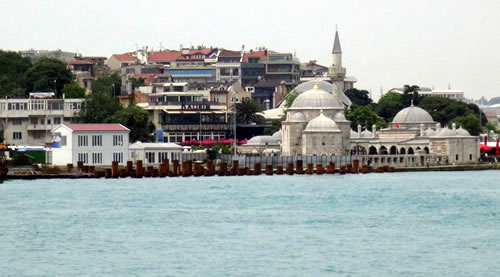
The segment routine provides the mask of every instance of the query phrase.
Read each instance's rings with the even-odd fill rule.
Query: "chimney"
[[[267,56],[268,52],[266,48],[264,51],[265,56]]]

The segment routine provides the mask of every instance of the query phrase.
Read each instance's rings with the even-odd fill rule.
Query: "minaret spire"
[[[335,34],[334,43],[333,47],[332,54],[341,54],[342,52],[341,48],[340,41],[338,33],[338,28],[336,24],[336,30]]]

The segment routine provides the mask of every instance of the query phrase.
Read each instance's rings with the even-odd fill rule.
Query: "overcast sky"
[[[331,64],[331,54],[335,25],[338,24],[343,53],[343,62],[348,74],[358,79],[357,88],[371,90],[374,98],[378,98],[382,86],[384,91],[407,84],[415,84],[437,89],[446,89],[450,83],[452,89],[463,89],[467,97],[478,98],[483,95],[489,98],[500,95],[500,1],[465,1],[453,0],[415,1],[392,0],[384,1],[290,1],[180,1],[93,1],[42,1],[0,0],[0,49],[18,50],[31,49],[58,49],[90,55],[109,56],[114,53],[135,50],[136,45],[159,49],[161,43],[164,48],[178,49],[180,44],[187,46],[202,44],[237,50],[244,44],[247,49],[263,46],[276,51],[296,53],[302,62],[316,59],[320,64],[327,65]]]

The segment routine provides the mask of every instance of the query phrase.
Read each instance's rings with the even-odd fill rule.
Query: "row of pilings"
[[[289,163],[284,167],[279,165],[275,168],[271,165],[265,165],[263,169],[261,163],[255,163],[253,168],[243,167],[239,167],[239,163],[236,159],[229,164],[225,162],[219,162],[216,167],[216,163],[210,160],[203,164],[202,162],[189,160],[184,161],[174,160],[171,162],[167,159],[162,162],[158,167],[150,166],[143,166],[143,161],[140,160],[136,161],[135,168],[132,161],[128,161],[126,166],[119,166],[118,162],[112,162],[111,168],[99,169],[94,166],[88,166],[79,161],[77,165],[77,171],[84,174],[89,177],[121,178],[130,177],[134,178],[153,177],[186,177],[193,176],[197,177],[204,176],[249,176],[265,174],[266,175],[292,175],[296,174],[300,175],[345,174],[351,174],[375,172],[379,173],[384,172],[395,172],[394,167],[379,167],[374,170],[365,165],[360,166],[359,160],[353,160],[352,164],[349,164],[337,167],[334,162],[329,162],[324,168],[323,164],[316,164],[309,163],[304,167],[302,160],[297,160],[296,163]],[[68,173],[73,172],[73,164],[67,164]]]

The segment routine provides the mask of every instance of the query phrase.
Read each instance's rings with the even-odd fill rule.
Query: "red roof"
[[[204,55],[207,55],[211,53],[213,51],[218,49],[216,48],[203,48],[199,49],[191,49],[189,50],[189,54],[195,54],[200,53]]]
[[[271,51],[251,51],[253,52],[248,52],[244,53],[243,60],[243,62],[247,62],[250,57],[254,58],[258,58],[261,60],[262,60],[266,59],[268,54],[272,54],[277,52]]]
[[[127,54],[114,54],[113,56],[117,59],[121,61],[135,61],[138,60],[134,57]]]
[[[63,124],[67,127],[75,132],[97,132],[116,131],[130,131],[129,129],[120,124],[114,123],[108,123],[104,124]]]
[[[69,65],[90,65],[94,63],[84,60],[71,60],[66,63]]]
[[[173,50],[173,51],[152,52],[151,51],[148,55],[148,60],[153,61],[172,61],[176,59],[181,53],[182,52],[178,51]]]
[[[222,50],[219,54],[219,57],[241,57],[241,52],[239,51],[226,50]]]

